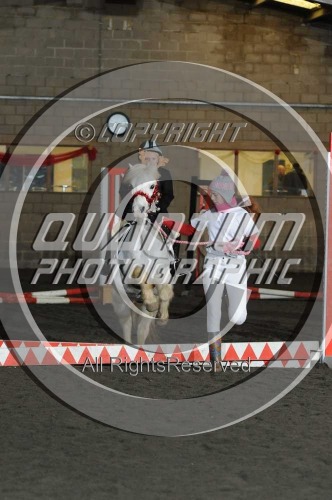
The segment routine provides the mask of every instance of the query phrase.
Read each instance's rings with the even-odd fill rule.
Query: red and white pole
[[[326,222],[326,243],[325,266],[325,289],[324,312],[324,337],[323,342],[324,360],[332,369],[332,292],[332,178],[331,170],[332,168],[332,132],[330,138],[329,165],[327,180],[328,191],[327,192],[327,204],[326,211],[327,215]]]

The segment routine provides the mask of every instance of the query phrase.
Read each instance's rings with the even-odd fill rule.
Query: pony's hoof
[[[168,319],[170,318],[161,319],[163,318],[158,318],[157,321],[157,325],[160,326],[164,326],[168,323]]]
[[[164,316],[160,316],[160,312],[157,316],[157,325],[162,326],[166,325],[168,323],[169,317],[168,315],[163,317]]]
[[[159,307],[159,303],[157,302],[152,302],[154,303],[146,304],[145,302],[145,306],[148,312],[155,312]]]

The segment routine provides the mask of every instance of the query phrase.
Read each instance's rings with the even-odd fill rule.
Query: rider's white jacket
[[[240,207],[236,207],[220,212],[211,210],[207,210],[199,214],[194,214],[191,220],[191,225],[200,231],[207,228],[209,236],[209,240],[214,243],[207,248],[207,253],[217,256],[224,256],[225,254],[222,250],[222,244],[234,241],[242,241],[251,236],[257,233],[257,229],[250,213]]]

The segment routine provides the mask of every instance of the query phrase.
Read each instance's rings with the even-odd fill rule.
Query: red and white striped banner
[[[83,365],[88,361],[93,364],[99,359],[104,364],[138,362],[168,362],[172,363],[185,361],[194,362],[204,362],[209,361],[209,353],[208,344],[162,345],[148,345],[136,347],[118,344],[109,344],[65,342],[29,341],[16,340],[12,341],[0,341],[0,366],[58,365],[60,364]],[[261,367],[281,367],[298,368],[309,367],[311,361],[320,359],[319,342],[315,341],[298,342],[238,342],[222,344],[222,359],[224,363],[235,361],[240,362],[250,362],[250,366],[254,368]]]

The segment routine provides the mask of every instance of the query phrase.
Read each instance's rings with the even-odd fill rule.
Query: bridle
[[[149,209],[153,203],[158,201],[158,198],[159,200],[161,194],[160,193],[158,183],[155,184],[154,190],[151,196],[150,196],[146,193],[145,192],[140,190],[134,193],[132,197],[132,199],[134,199],[138,196],[143,196],[146,200],[149,205]]]
[[[151,205],[159,199],[161,195],[159,188],[158,183],[156,183],[154,190],[151,196],[150,196],[146,193],[140,190],[134,193],[132,197],[132,200],[136,198],[138,196],[143,196],[146,200],[149,205],[150,209]],[[167,240],[173,244],[176,243],[188,245],[189,243],[188,241],[184,241],[170,238],[168,234],[162,229],[162,227],[157,225],[157,229],[160,234]],[[213,243],[211,241],[208,241],[204,242],[196,242],[196,246],[209,246]]]
[[[153,203],[154,202],[158,201],[161,195],[159,188],[158,183],[156,183],[154,190],[151,196],[150,196],[146,193],[140,190],[134,193],[132,197],[132,200],[136,198],[138,196],[143,196],[149,204],[149,209]],[[176,243],[188,245],[189,243],[188,241],[184,241],[170,238],[168,234],[162,229],[162,227],[157,225],[156,227],[158,231],[163,237],[166,241],[167,240],[173,244]],[[206,241],[208,242],[197,242],[196,245],[199,246],[207,246],[211,245],[211,241]]]

